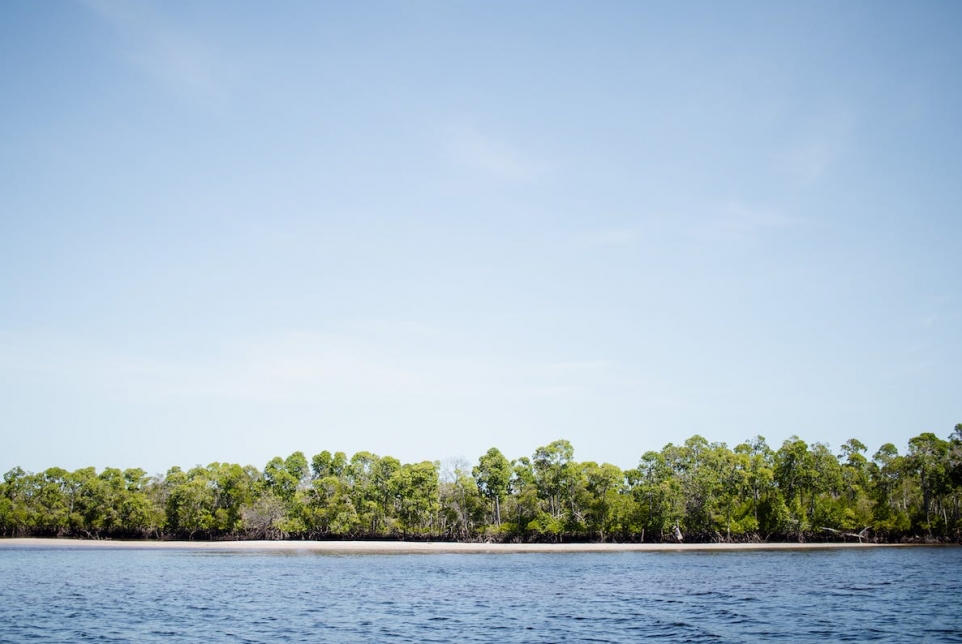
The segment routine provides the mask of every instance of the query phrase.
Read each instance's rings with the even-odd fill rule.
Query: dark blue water
[[[0,642],[636,642],[649,639],[670,642],[850,641],[911,642],[962,642],[962,547],[781,552],[451,555],[337,555],[136,550],[0,549]]]

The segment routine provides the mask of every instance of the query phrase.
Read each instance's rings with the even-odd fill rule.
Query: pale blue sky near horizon
[[[366,2],[89,2],[0,3],[0,468],[142,467],[153,473],[221,460],[257,465],[293,451],[371,451],[409,461],[476,458],[493,445],[513,459],[561,437],[573,442],[576,458],[633,467],[643,452],[698,435],[733,445],[761,433],[774,448],[791,435],[837,447],[854,436],[874,450],[928,431],[946,437],[962,419],[962,6],[956,2],[657,2]]]

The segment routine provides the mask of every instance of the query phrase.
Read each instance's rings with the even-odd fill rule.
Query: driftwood
[[[845,532],[838,530],[826,527],[820,528],[825,531],[845,537],[852,537],[858,539],[861,544],[863,538],[867,538],[867,532],[870,528],[868,527],[863,528],[859,533],[855,533]]]

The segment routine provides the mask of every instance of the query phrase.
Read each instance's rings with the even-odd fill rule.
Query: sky
[[[836,449],[853,436],[874,450],[929,431],[946,438],[962,417],[962,8],[959,2],[284,2],[122,2],[91,0],[0,3],[0,468],[141,467],[152,473],[218,461],[257,465],[295,451],[369,451],[406,461],[473,461],[493,445],[514,459],[560,438],[573,442],[576,459],[634,467],[643,453],[697,435],[732,446],[760,434],[775,448],[792,435]]]

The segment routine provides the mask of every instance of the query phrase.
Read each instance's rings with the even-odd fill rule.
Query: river
[[[37,548],[0,549],[0,642],[444,642],[636,642],[649,639],[665,642],[862,641],[893,642],[962,642],[962,547],[881,548],[805,551],[516,554],[438,554],[346,555],[264,552],[209,552],[185,550]]]

